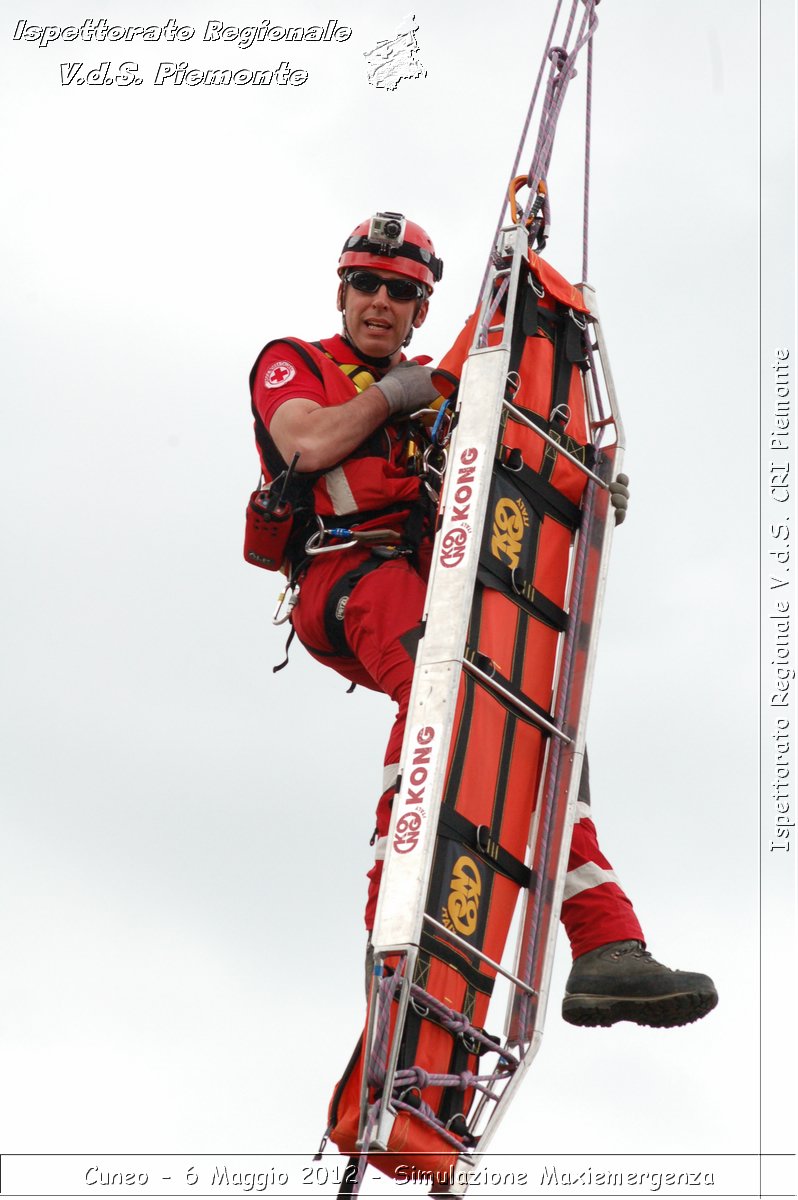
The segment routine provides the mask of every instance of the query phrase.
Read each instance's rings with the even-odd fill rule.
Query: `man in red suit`
[[[296,633],[310,654],[354,683],[387,693],[398,707],[386,753],[383,789],[376,812],[375,864],[371,871],[365,925],[372,930],[422,618],[431,555],[434,512],[416,467],[416,444],[425,434],[407,418],[438,398],[426,360],[408,360],[403,353],[415,331],[423,325],[434,286],[441,279],[442,265],[425,230],[399,214],[381,213],[357,226],[345,243],[338,264],[337,306],[343,321],[342,333],[312,344],[290,337],[270,342],[261,353],[251,376],[257,441],[268,475],[294,461],[323,544],[337,526],[356,526],[360,540],[352,547],[306,559],[304,547],[310,527],[305,524],[286,552],[301,593],[292,617]],[[599,847],[591,815],[587,769],[582,778],[561,914],[575,957],[563,1004],[564,1019],[579,1025],[610,1025],[622,1020],[657,1026],[682,1025],[705,1015],[718,1002],[714,985],[707,976],[668,969],[650,957],[633,907]],[[612,499],[623,516],[627,493],[620,487]]]

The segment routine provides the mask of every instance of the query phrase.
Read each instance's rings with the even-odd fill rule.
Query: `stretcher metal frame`
[[[425,913],[436,835],[461,673],[481,671],[464,657],[493,468],[503,412],[533,428],[545,440],[553,442],[505,398],[515,306],[519,301],[519,281],[528,250],[527,230],[520,223],[499,230],[493,268],[484,287],[475,337],[463,371],[458,400],[458,416],[450,445],[426,604],[424,634],[419,646],[383,876],[373,935],[375,971],[363,1063],[369,1063],[385,991],[378,988],[386,956],[400,956],[397,1015],[387,1058],[384,1097],[376,1122],[368,1121],[367,1069],[363,1071],[359,1153],[386,1151],[395,1114],[390,1101],[422,933],[426,926],[456,942],[458,937]],[[594,291],[584,283],[579,288],[587,308],[588,369],[584,374],[591,439],[603,452],[594,471],[568,456],[588,477],[581,505],[582,517],[571,554],[566,602],[569,624],[559,640],[554,687],[555,729],[550,727],[543,773],[529,834],[527,862],[539,884],[521,895],[516,950],[508,942],[501,963],[480,957],[510,983],[503,1045],[522,1061],[509,1075],[498,1062],[491,1096],[481,1095],[467,1121],[476,1146],[459,1154],[448,1189],[451,1195],[464,1195],[479,1157],[485,1150],[538,1049],[542,1036],[567,863],[584,752],[586,723],[614,521],[608,486],[622,466],[624,437]],[[546,863],[557,863],[554,890],[541,889]],[[502,324],[494,324],[498,291],[505,292]],[[488,333],[503,333],[499,344],[487,345]],[[491,688],[489,673],[481,672],[480,684]],[[533,711],[524,716],[542,723]],[[556,453],[567,452],[553,441]]]

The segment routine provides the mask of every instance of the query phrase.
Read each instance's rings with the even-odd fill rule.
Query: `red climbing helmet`
[[[432,292],[433,284],[442,279],[443,263],[435,254],[433,243],[427,233],[418,225],[396,212],[380,212],[357,226],[345,243],[338,264],[338,275],[351,267],[372,267],[392,271],[425,284]]]

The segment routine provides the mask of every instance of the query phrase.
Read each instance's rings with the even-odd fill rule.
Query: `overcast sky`
[[[386,92],[369,85],[363,53],[394,32],[408,10],[397,5],[233,2],[214,8],[189,0],[163,5],[106,0],[101,13],[116,24],[180,22],[197,30],[189,42],[120,46],[13,41],[16,9],[1,24],[5,201],[3,552],[7,693],[4,807],[3,1149],[17,1151],[308,1152],[325,1126],[327,1101],[362,1024],[363,899],[390,702],[346,687],[294,645],[288,670],[273,676],[286,634],[270,624],[279,581],[241,558],[244,507],[258,476],[246,383],[260,346],[280,334],[314,339],[337,331],[335,261],[351,227],[377,209],[401,210],[428,228],[446,268],[416,349],[441,357],[473,306],[552,12],[549,0],[506,0],[503,5],[415,3],[423,77]],[[605,0],[596,43],[590,260],[627,433],[631,514],[616,538],[589,732],[595,811],[602,844],[632,896],[656,958],[715,977],[721,1004],[706,1020],[680,1031],[571,1029],[557,1012],[569,954],[561,940],[544,1047],[493,1148],[502,1152],[752,1152],[758,1147],[756,562],[758,5],[751,0]],[[566,102],[551,180],[553,231],[546,257],[574,281],[581,271],[582,69]],[[309,76],[301,86],[154,86],[161,62],[197,67],[277,68],[283,60]],[[240,45],[202,42],[207,21],[235,24],[343,24],[353,31],[345,42]],[[62,86],[60,64],[136,61],[141,86]],[[38,0],[27,21],[77,25],[100,10]],[[784,186],[771,192],[773,229],[790,228],[790,161],[784,156]]]

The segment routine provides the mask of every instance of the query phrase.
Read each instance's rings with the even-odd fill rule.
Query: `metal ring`
[[[506,381],[513,390],[513,398],[518,392],[521,385],[521,381],[519,373],[516,371],[510,371],[506,377]]]
[[[577,326],[582,330],[586,330],[587,326],[587,317],[581,314],[579,318],[573,308],[569,306],[569,314]]]
[[[475,837],[478,849],[484,854],[489,855],[489,851],[488,844],[482,844],[490,842],[490,828],[486,825],[482,824],[477,827]],[[482,836],[483,830],[485,834],[484,840]]]

